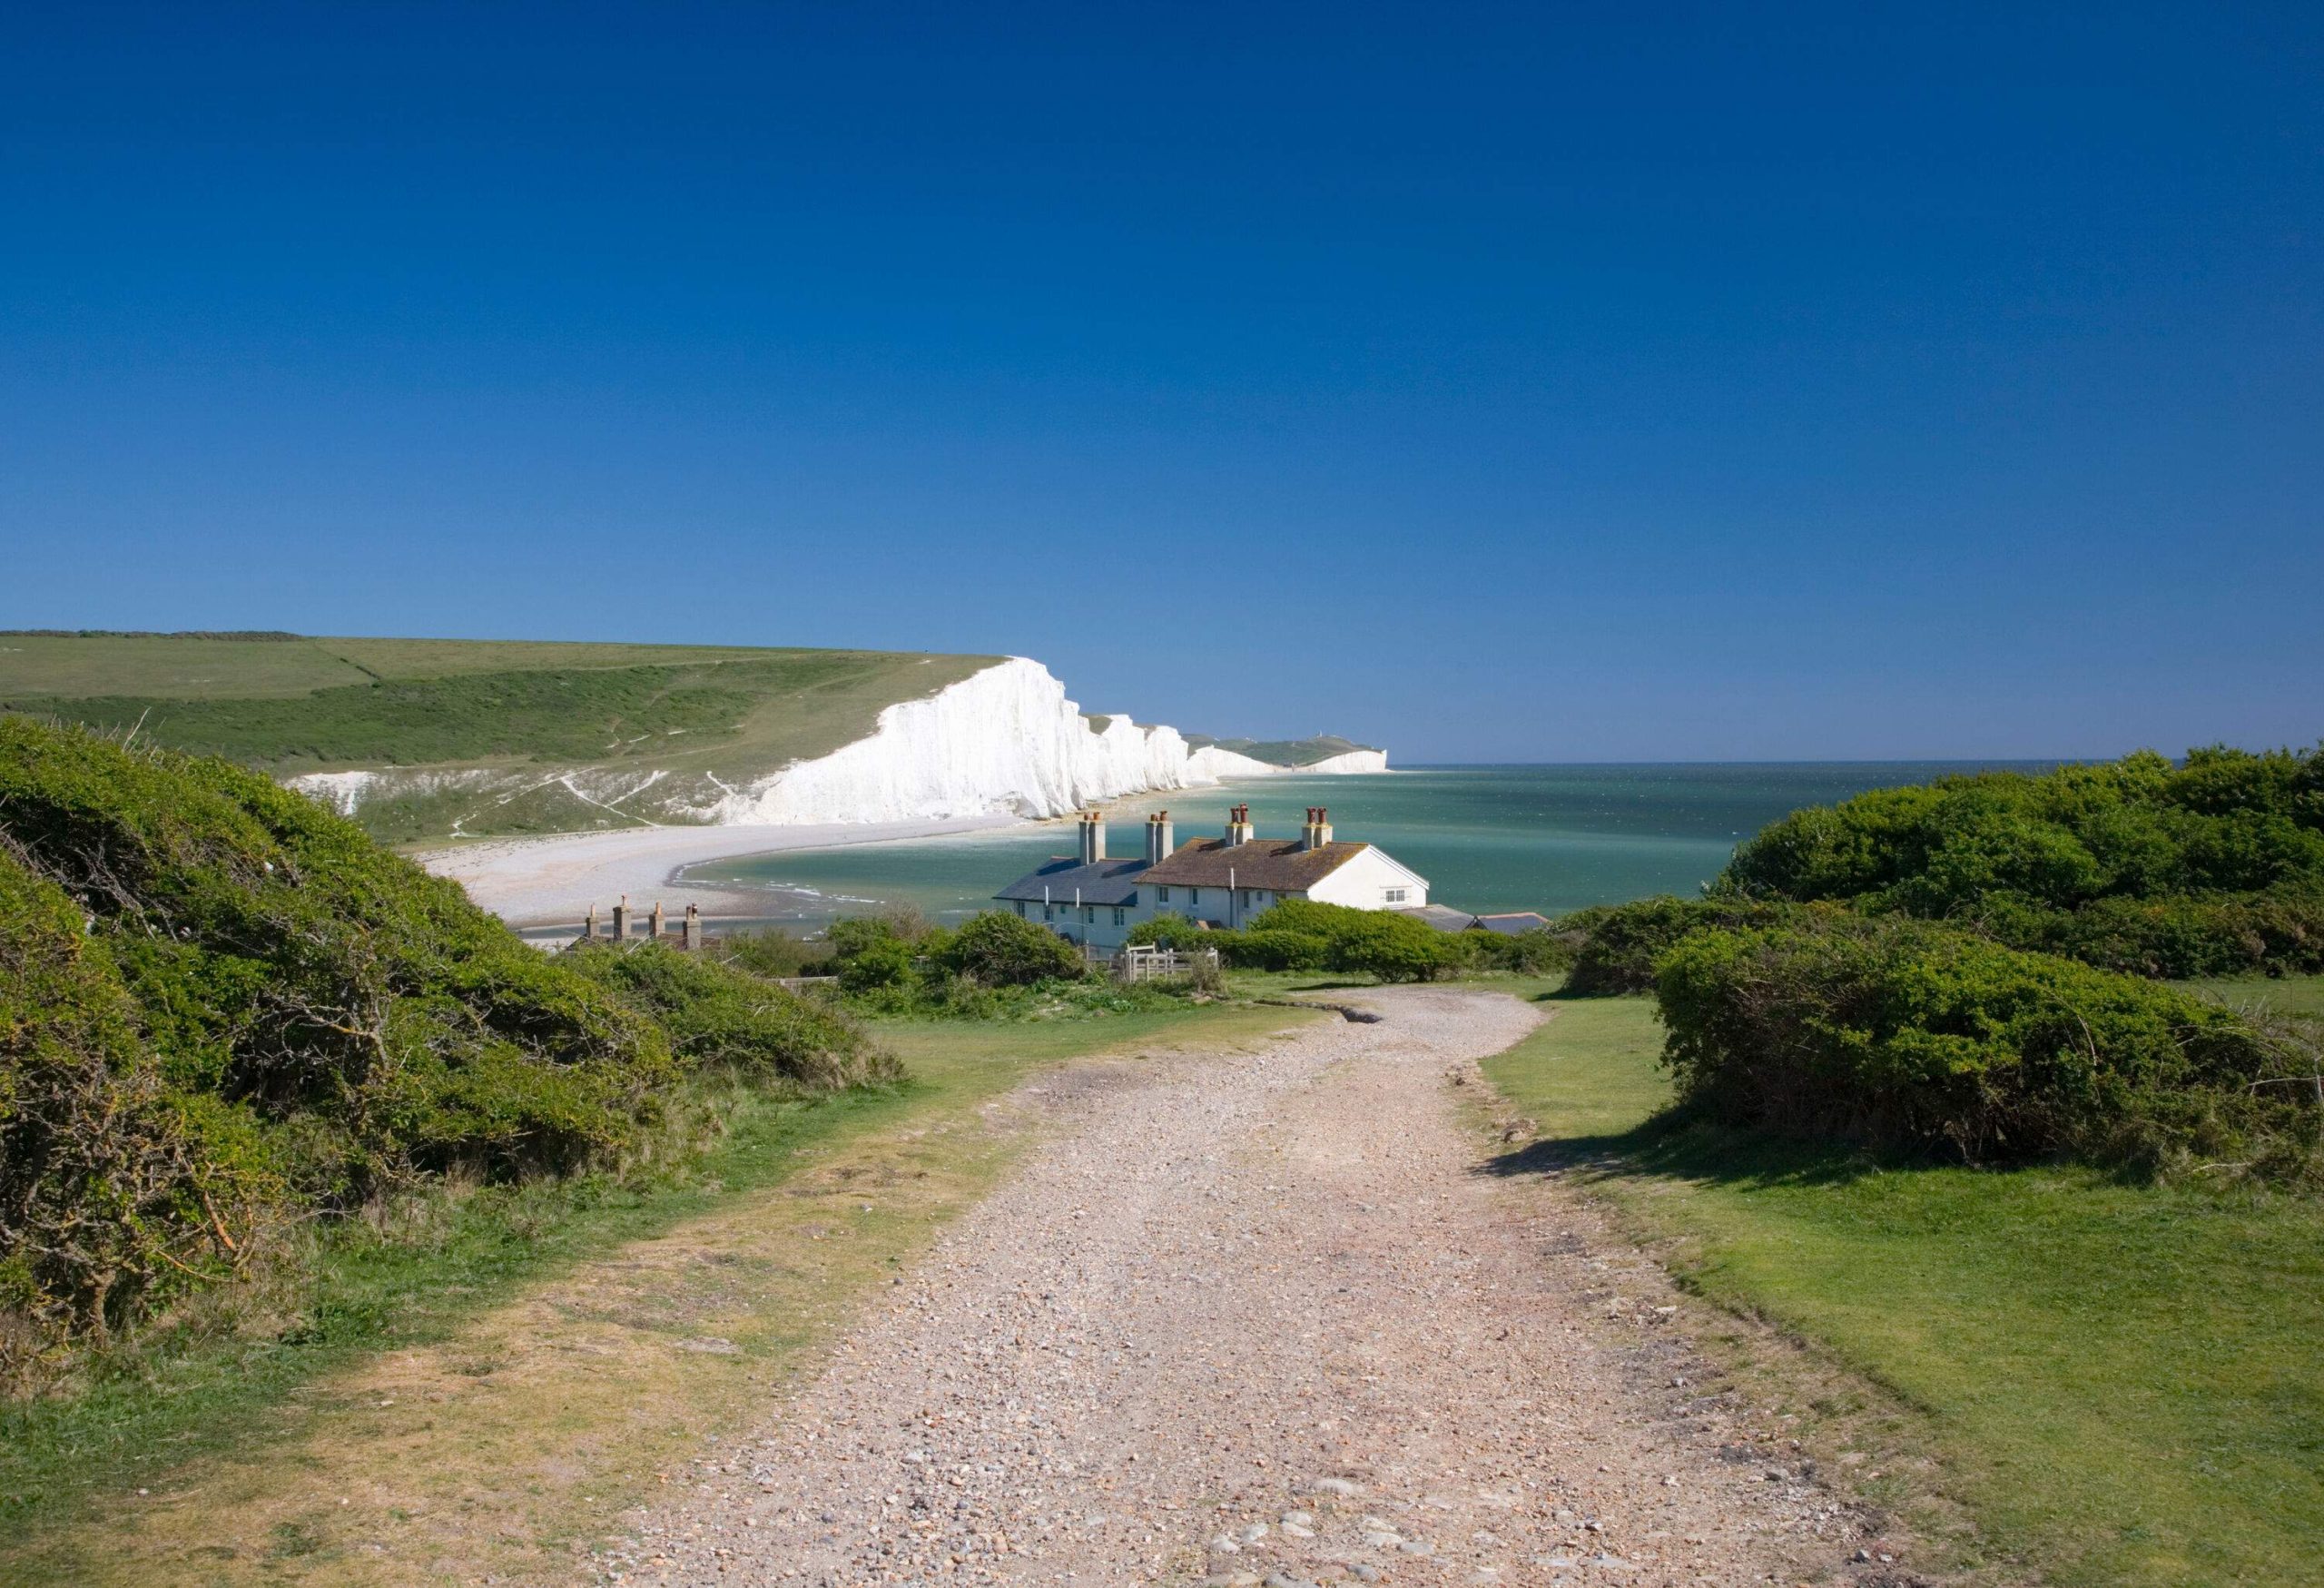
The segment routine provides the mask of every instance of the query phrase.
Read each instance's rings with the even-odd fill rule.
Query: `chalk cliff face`
[[[1192,751],[1175,727],[1138,725],[1126,715],[1110,715],[1093,725],[1044,666],[1028,658],[1011,658],[922,700],[901,703],[882,712],[874,734],[825,756],[785,768],[715,803],[704,813],[713,822],[803,823],[906,820],[1006,813],[1035,817],[1061,815],[1091,803],[1142,792],[1210,785],[1223,779],[1282,774],[1285,769],[1212,747]],[[1385,755],[1367,751],[1363,766],[1322,765],[1304,771],[1385,771]]]
[[[1138,725],[1125,715],[1088,718],[1045,666],[1029,658],[1010,658],[921,698],[896,703],[881,712],[872,733],[828,755],[759,774],[643,771],[635,767],[387,769],[307,774],[291,784],[350,814],[383,800],[454,801],[467,813],[451,823],[452,831],[515,802],[551,800],[560,821],[603,824],[610,821],[722,824],[893,822],[998,814],[1047,818],[1118,796],[1270,775],[1384,772],[1385,753],[1363,750],[1292,769],[1211,745],[1193,749],[1175,727]]]
[[[717,802],[704,814],[718,823],[809,823],[906,820],[1008,813],[1031,816],[1060,815],[1086,803],[1138,791],[1189,786],[1188,746],[1173,727],[1142,727],[1118,715],[1095,727],[1043,666],[1015,657],[922,699],[899,703],[881,712],[874,733],[824,756],[782,769]]]

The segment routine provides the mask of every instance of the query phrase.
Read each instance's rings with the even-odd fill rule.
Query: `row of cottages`
[[[1106,952],[1122,947],[1134,925],[1157,915],[1174,913],[1213,926],[1236,929],[1279,901],[1307,900],[1363,909],[1416,910],[1427,907],[1428,882],[1370,843],[1335,841],[1325,807],[1310,807],[1298,839],[1261,839],[1254,833],[1246,804],[1231,808],[1222,837],[1195,839],[1177,846],[1167,810],[1147,817],[1143,855],[1116,859],[1107,856],[1107,826],[1102,812],[1086,811],[1078,817],[1078,853],[1055,858],[994,895],[1002,905],[1026,919],[1041,921],[1072,942]]]

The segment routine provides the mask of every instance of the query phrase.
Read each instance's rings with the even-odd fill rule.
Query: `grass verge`
[[[1649,1000],[1551,1000],[1555,1019],[1483,1069],[1513,1107],[1539,1121],[1540,1139],[1495,1163],[1505,1173],[1560,1171],[1605,1196],[1634,1234],[1653,1242],[1687,1286],[1731,1311],[1768,1320],[1915,1410],[1913,1436],[1939,1457],[1938,1488],[1970,1509],[1987,1546],[2063,1584],[2274,1583],[2307,1580],[2324,1544],[2324,1386],[2316,1373],[2324,1326],[2324,1220],[2314,1199],[2274,1192],[2127,1183],[2084,1169],[2051,1167],[1996,1172],[1891,1162],[1650,1119],[1669,1097]],[[2232,983],[2230,995],[2292,1002],[2314,994],[2308,981]]]
[[[950,1218],[976,1200],[1030,1138],[1031,1125],[1000,1108],[1001,1095],[1035,1070],[1107,1050],[1255,1043],[1298,1018],[1280,1009],[1193,1007],[1056,1024],[897,1023],[881,1031],[914,1079],[810,1104],[729,1093],[727,1135],[683,1175],[629,1189],[583,1180],[413,1206],[407,1227],[332,1250],[298,1316],[259,1343],[186,1343],[73,1400],[10,1407],[0,1431],[0,1581],[28,1583],[573,1581],[580,1556],[701,1453],[704,1439],[762,1411],[769,1392]]]

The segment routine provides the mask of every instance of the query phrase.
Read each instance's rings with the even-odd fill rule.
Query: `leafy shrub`
[[[1132,924],[1126,940],[1130,944],[1155,946],[1176,951],[1190,950],[1198,946],[1213,946],[1211,940],[1218,935],[1181,913],[1166,912]]]
[[[1664,894],[1617,906],[1593,906],[1563,918],[1557,935],[1568,942],[1579,941],[1573,951],[1567,990],[1577,994],[1637,993],[1655,987],[1655,961],[1671,947],[1692,932],[1771,924],[1791,912],[1779,906],[1743,900],[1688,900]]]
[[[948,970],[990,987],[1021,986],[1049,979],[1080,977],[1085,968],[1078,949],[1049,930],[1009,912],[989,911],[976,915],[951,934],[939,962]]]
[[[822,1085],[873,1072],[879,1061],[852,1033],[763,1000],[744,1009],[737,973],[703,965],[668,972],[656,954],[598,975],[529,947],[450,883],[388,852],[319,804],[224,763],[124,749],[82,732],[3,715],[0,722],[0,1332],[15,1364],[116,1331],[170,1289],[241,1262],[274,1219],[343,1209],[429,1173],[457,1169],[503,1180],[605,1160],[633,1142],[689,1067],[711,1059]]]
[[[1281,902],[1254,917],[1242,933],[1206,933],[1202,941],[1221,947],[1223,958],[1230,964],[1264,969],[1318,969],[1374,975],[1384,981],[1426,980],[1446,973],[1461,962],[1459,947],[1450,936],[1413,917],[1384,911],[1371,911],[1296,900]]]
[[[728,933],[712,941],[717,955],[725,962],[754,975],[771,978],[791,978],[837,974],[837,959],[830,943],[804,941],[778,927]]]
[[[1330,947],[1329,940],[1321,935],[1305,932],[1256,926],[1235,935],[1236,941],[1221,952],[1225,962],[1237,967],[1282,972],[1313,971],[1324,968]]]
[[[2058,957],[2016,952],[1945,927],[1901,921],[1836,917],[1753,930],[1695,932],[1661,956],[1655,983],[1681,1100],[1732,1123],[1892,1148],[1946,1150],[1970,1159],[2018,1159],[2058,1154],[2155,1164],[2183,1151],[2290,1150],[2304,1160],[2315,1121],[2300,1121],[2300,1090],[2273,1083],[2290,1079],[2286,1052],[2230,1012],[2170,989]]]
[[[1712,891],[1717,898],[1847,902],[1863,911],[1951,921],[2014,946],[2061,952],[2100,964],[2161,977],[2324,970],[2324,750],[2257,755],[2217,747],[2191,752],[2179,768],[2149,751],[2112,763],[2061,768],[2038,776],[1996,772],[1869,793],[1838,805],[1799,811],[1768,827],[1739,849]]]
[[[1478,968],[1534,975],[1572,967],[1579,946],[1577,936],[1554,928],[1546,927],[1512,934],[1475,928],[1463,932],[1455,942],[1466,962]]]
[[[911,945],[892,936],[865,940],[840,960],[839,981],[843,991],[855,995],[906,985],[913,977],[914,957]]]
[[[0,717],[0,823],[28,867],[74,897],[111,950],[168,1080],[186,1091],[218,1095],[276,1127],[296,1122],[301,1147],[291,1170],[300,1195],[339,1205],[413,1172],[463,1165],[488,1176],[570,1166],[624,1141],[641,1100],[675,1073],[666,1038],[652,1021],[520,940],[449,883],[432,877],[310,800],[221,762],[126,752],[84,735]]]
[[[891,1080],[899,1073],[892,1059],[876,1052],[862,1029],[834,1008],[792,993],[766,979],[712,959],[653,942],[620,947],[609,942],[579,948],[566,957],[574,969],[661,1021],[681,1062],[691,1069],[724,1070],[822,1090],[871,1079]]]
[[[0,849],[0,1373],[19,1378],[44,1347],[81,1334],[103,1339],[146,1305],[192,1280],[227,1272],[251,1241],[253,1226],[280,1189],[268,1154],[235,1119],[170,1087],[141,1041],[137,1011],[103,941],[84,937],[82,912],[61,890],[34,876]]]

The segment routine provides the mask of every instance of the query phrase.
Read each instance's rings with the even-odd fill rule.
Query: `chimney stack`
[[[681,928],[681,948],[687,952],[695,952],[702,946],[700,913],[698,904],[689,902]]]
[[[626,895],[623,893],[612,912],[612,938],[617,942],[625,941],[628,934],[628,910]]]
[[[1327,811],[1326,807],[1307,807],[1305,824],[1303,828],[1301,837],[1301,848],[1307,850],[1317,849],[1333,842],[1333,830],[1327,821]]]
[[[582,935],[585,940],[594,940],[597,935],[597,912],[593,901],[589,905]]]
[[[1080,864],[1092,864],[1106,859],[1106,826],[1102,811],[1093,808],[1080,813],[1078,830],[1078,853]]]
[[[657,901],[653,909],[649,923],[648,941],[657,942],[664,936],[665,912],[661,902]]]
[[[1175,847],[1174,830],[1167,810],[1154,812],[1147,819],[1146,832],[1146,861],[1148,865],[1156,864],[1169,855]]]
[[[1250,843],[1252,836],[1252,831],[1247,803],[1230,807],[1225,836],[1226,846],[1233,847]]]

